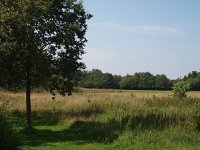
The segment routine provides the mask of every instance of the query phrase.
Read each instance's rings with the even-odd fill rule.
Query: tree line
[[[115,89],[136,90],[171,90],[173,86],[173,84],[179,81],[186,81],[190,86],[190,90],[200,90],[200,72],[194,71],[191,72],[183,78],[179,78],[174,80],[169,79],[166,75],[162,74],[160,74],[154,75],[148,72],[138,72],[132,75],[128,74],[124,76],[118,75],[114,75],[110,73],[104,73],[100,70],[98,69],[94,69],[90,71],[79,71],[74,75],[73,82],[76,87],[87,88],[108,89]]]

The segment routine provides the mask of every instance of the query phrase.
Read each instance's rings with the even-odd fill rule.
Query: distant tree
[[[79,87],[80,86],[79,83],[80,82],[83,80],[84,80],[84,79],[87,75],[88,72],[86,71],[79,70],[74,73],[72,81],[73,81],[74,86]]]
[[[185,76],[183,80],[189,83],[190,83],[190,89],[193,90],[200,90],[200,72],[194,71],[190,72],[187,76]]]
[[[113,75],[113,88],[115,89],[119,89],[120,87],[120,82],[122,78],[120,75]]]
[[[192,71],[192,72],[188,74],[187,78],[193,78],[197,77],[199,73],[196,71]]]
[[[143,73],[137,73],[134,75],[138,77],[136,78],[139,78],[138,88],[144,90],[148,90],[155,89],[155,78],[151,73],[147,72]]]
[[[197,75],[197,76],[190,78],[189,78],[186,80],[190,85],[191,90],[197,90],[195,91],[200,90],[200,74]]]
[[[93,69],[93,70],[86,73],[84,77],[83,77],[79,83],[80,88],[81,87],[90,88],[115,88],[115,87],[117,83],[115,83],[113,75],[109,73],[103,73],[99,70],[97,69]]]
[[[98,69],[94,69],[91,71],[85,72],[85,75],[80,79],[82,80],[80,80],[78,85],[81,87],[88,88],[100,88],[101,84],[102,84],[101,82],[101,78],[103,73],[99,70]]]
[[[114,88],[114,79],[112,74],[108,73],[104,73],[102,76],[102,88],[104,88],[109,89]]]
[[[170,86],[169,79],[165,76],[167,75],[161,74],[163,75],[156,75],[155,78],[155,88],[159,90],[166,90],[170,88]]]
[[[86,41],[85,34],[87,29],[86,20],[90,18],[90,14],[86,13],[81,1],[73,0],[45,0],[47,1],[39,0],[1,0],[0,5],[0,76],[2,84],[8,87],[22,86],[26,87],[26,97],[27,119],[27,127],[31,130],[31,103],[30,98],[31,88],[35,85],[41,84],[46,86],[48,90],[54,94],[54,91],[58,91],[61,95],[71,94],[73,87],[71,80],[74,72],[80,69],[84,68],[84,64],[79,61],[84,53],[83,49],[87,40]]]
[[[130,89],[135,90],[133,89],[138,89],[138,78],[135,76],[129,75],[124,76],[126,77],[122,77],[122,78],[119,84],[120,84],[120,88],[123,89]]]

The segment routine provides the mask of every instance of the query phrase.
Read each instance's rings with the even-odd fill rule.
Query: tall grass
[[[115,146],[120,149],[158,149],[163,145],[163,149],[167,149],[192,148],[196,147],[200,148],[198,143],[200,139],[198,139],[200,127],[200,98],[199,100],[200,93],[194,92],[189,93],[189,97],[183,99],[171,97],[169,92],[145,92],[139,93],[139,91],[130,92],[110,90],[103,91],[101,90],[85,90],[81,89],[70,97],[65,97],[57,96],[55,101],[51,99],[51,95],[45,92],[39,93],[34,93],[31,95],[32,101],[33,119],[54,124],[70,124],[70,130],[78,133],[84,136],[87,140],[106,143],[114,143]],[[22,116],[25,112],[25,98],[23,93],[10,93],[2,92],[0,95],[0,104],[2,99],[9,102],[11,112]]]

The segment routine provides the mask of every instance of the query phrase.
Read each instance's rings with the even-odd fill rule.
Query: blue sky
[[[148,71],[154,74],[165,74],[171,79],[183,76],[194,70],[200,71],[200,60],[199,62],[200,50],[200,0],[122,0],[84,0],[84,5],[87,11],[91,13],[93,17],[88,23],[88,29],[87,36],[88,42],[85,49],[86,53],[83,58],[88,70],[95,68],[97,68],[103,71],[121,75],[132,74],[136,72],[144,72]]]

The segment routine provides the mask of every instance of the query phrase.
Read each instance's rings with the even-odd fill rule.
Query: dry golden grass
[[[159,98],[166,98],[171,97],[172,93],[169,91],[128,91],[108,90],[82,89],[77,92],[76,92],[71,96],[67,96],[63,97],[59,95],[56,96],[56,100],[51,99],[52,95],[51,94],[47,92],[37,93],[32,93],[31,95],[32,111],[38,112],[42,111],[57,110],[65,112],[72,112],[77,113],[83,111],[87,111],[87,109],[99,109],[99,111],[108,111],[112,109],[112,107],[117,107],[119,102],[120,104],[124,102],[127,106],[130,105],[136,107],[143,106],[146,100],[150,99]],[[20,111],[21,112],[25,112],[26,105],[25,104],[25,93],[22,93],[0,92],[0,104],[6,101],[8,103],[12,110]],[[189,91],[188,96],[194,98],[199,98],[200,96],[200,92],[190,92]]]

